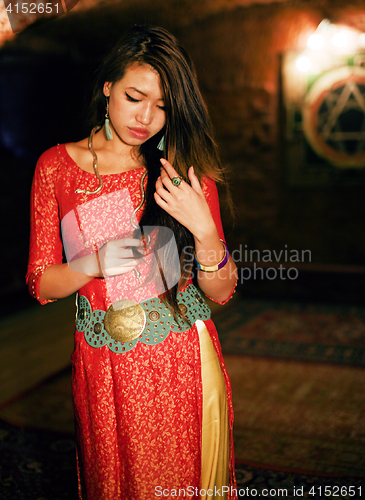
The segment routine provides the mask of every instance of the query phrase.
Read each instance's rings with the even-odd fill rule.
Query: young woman
[[[222,174],[208,116],[189,57],[173,36],[163,29],[135,26],[120,41],[101,66],[97,80],[92,103],[95,126],[88,139],[54,147],[44,153],[37,164],[32,191],[32,220],[29,264],[27,278],[30,291],[42,304],[78,292],[72,381],[78,448],[79,498],[86,500],[147,500],[158,497],[236,498],[232,438],[233,419],[230,383],[223,361],[218,337],[207,306],[199,290],[215,301],[225,303],[232,295],[236,281],[236,269],[224,241],[215,181],[222,181]],[[68,262],[62,262],[62,247]]]

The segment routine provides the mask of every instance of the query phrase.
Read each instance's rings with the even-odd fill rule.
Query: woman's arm
[[[163,166],[160,177],[156,183],[155,202],[182,224],[190,230],[194,237],[197,260],[203,265],[212,266],[221,261],[224,256],[224,248],[220,240],[220,236],[210,208],[198,179],[195,175],[193,167],[190,168],[188,173],[191,185],[183,181],[178,187],[174,186],[170,179],[178,175],[169,162],[161,160]],[[237,271],[233,260],[229,259],[228,263],[218,271],[210,272],[198,271],[198,283],[204,293],[217,302],[224,302],[230,295],[237,279]],[[215,202],[218,207],[218,197]]]
[[[60,226],[58,205],[55,192],[55,181],[57,178],[59,159],[57,147],[54,147],[44,153],[39,159],[36,167],[32,185],[31,198],[31,210],[30,241],[28,267],[26,279],[30,293],[35,298],[42,304],[46,304],[54,299],[53,295],[40,296],[40,284],[44,273],[51,267],[62,263],[62,244],[60,232]]]
[[[45,270],[40,278],[39,289],[39,299],[43,301],[53,300],[66,297],[74,293],[89,282],[96,276],[89,275],[85,273],[76,272],[72,271],[67,263],[60,264],[56,264],[52,265]]]
[[[95,278],[106,278],[127,273],[133,270],[139,263],[133,254],[132,247],[141,248],[143,245],[140,239],[132,238],[125,238],[107,242],[97,253],[93,253],[83,257],[75,259],[68,263],[56,264],[46,269],[41,278],[39,289],[39,297],[44,300],[63,298],[75,292]]]

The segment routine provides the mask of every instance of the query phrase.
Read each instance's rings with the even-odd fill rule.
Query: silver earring
[[[110,126],[109,109],[109,99],[107,99],[106,109],[105,120],[105,131],[107,139],[107,140],[111,140],[113,139],[113,135],[112,130]]]

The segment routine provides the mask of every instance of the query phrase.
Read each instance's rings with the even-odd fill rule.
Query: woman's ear
[[[105,82],[103,88],[103,92],[106,97],[109,97],[110,95],[111,82]]]

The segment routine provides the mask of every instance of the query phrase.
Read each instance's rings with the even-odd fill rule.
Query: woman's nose
[[[137,120],[145,125],[147,125],[151,123],[153,118],[152,106],[150,104],[146,104],[143,108],[139,110],[139,112],[137,116]]]

